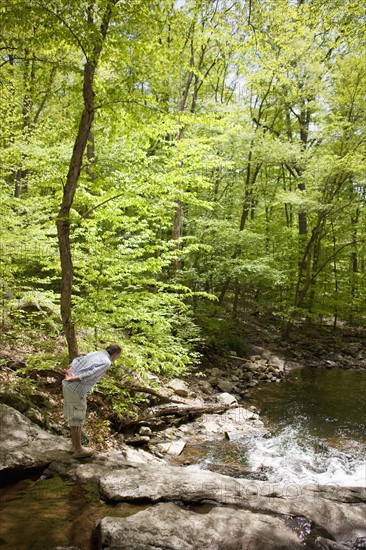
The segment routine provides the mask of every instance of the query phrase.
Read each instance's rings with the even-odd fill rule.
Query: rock
[[[91,460],[85,461],[74,460],[70,455],[69,459],[62,462],[58,461],[51,462],[47,469],[43,472],[45,476],[58,476],[75,481],[89,482],[98,484],[101,477],[106,475],[112,471],[122,468],[134,468],[140,465],[149,463],[154,464],[164,464],[165,462],[149,453],[144,451],[125,446],[127,447],[121,451],[96,452],[93,456]]]
[[[48,464],[53,460],[59,459],[63,452],[69,451],[70,445],[69,441],[65,438],[53,435],[38,427],[18,411],[4,404],[0,404],[0,473],[4,474],[10,470],[20,470],[30,468],[39,468]]]
[[[320,536],[318,537],[317,537],[314,544],[314,548],[317,550],[350,550],[350,547],[330,540]]]
[[[232,393],[235,389],[235,384],[227,380],[223,379],[219,379],[217,382],[217,386],[222,392],[227,393]]]
[[[11,310],[19,310],[33,312],[41,312],[45,316],[53,316],[59,319],[59,312],[57,307],[50,299],[47,295],[39,291],[33,290],[34,291],[25,292],[20,300],[16,300],[12,305]]]
[[[152,431],[150,427],[146,426],[141,426],[139,430],[139,434],[142,436],[148,436],[152,434]]]
[[[327,486],[304,487],[297,484],[275,484],[266,482],[233,478],[195,468],[181,468],[146,464],[113,471],[101,478],[100,485],[102,497],[111,502],[128,501],[149,501],[154,504],[163,501],[182,501],[188,503],[197,503],[208,501],[229,507],[236,506],[235,514],[241,507],[254,514],[251,517],[254,523],[256,514],[260,517],[264,515],[267,520],[274,515],[305,517],[312,525],[319,527],[323,530],[322,537],[344,544],[347,540],[354,540],[365,535],[366,489],[358,488],[343,488]],[[283,532],[272,524],[273,536],[276,540],[278,534]],[[143,521],[139,527],[145,529]],[[267,548],[264,544],[261,548]]]
[[[269,365],[275,367],[276,367],[277,370],[283,372],[285,367],[285,361],[279,357],[274,355],[271,355],[268,361]]]
[[[23,413],[28,409],[30,405],[30,401],[6,384],[0,384],[0,402]]]
[[[219,369],[215,367],[211,370],[210,375],[215,378],[216,376],[216,378],[221,376],[222,374],[222,370]]]
[[[29,408],[25,413],[25,416],[34,423],[38,425],[39,426],[44,427],[45,423],[45,420],[44,415],[42,415],[40,411],[33,408]]]
[[[189,388],[186,383],[181,380],[177,379],[174,379],[169,382],[168,387],[168,388],[173,389],[174,392],[178,395],[182,397],[187,397],[189,394]]]
[[[261,360],[257,360],[253,365],[253,368],[256,370],[264,370],[266,369],[268,365],[268,361],[265,359],[259,359]]]
[[[236,397],[229,393],[221,393],[216,396],[217,400],[222,403],[232,406],[237,406],[238,404]]]
[[[144,463],[151,462],[155,464],[161,464],[160,460],[145,451],[135,449],[125,446],[122,451],[110,451],[106,453],[96,453],[93,457],[92,463],[81,463],[73,458],[69,452],[70,448],[70,440],[63,437],[50,434],[33,423],[20,413],[4,404],[0,404],[0,479],[6,482],[11,476],[14,480],[18,474],[27,469],[42,468],[48,466],[48,471],[53,475],[60,475],[73,479],[99,481],[100,476],[129,462],[138,463]]]
[[[210,395],[215,392],[214,391],[212,386],[208,380],[198,380],[196,383],[201,390],[205,393],[209,395]]]
[[[198,420],[196,424],[200,427],[200,432],[205,434],[207,436],[217,434],[222,435],[225,431],[231,434],[232,438],[235,434],[246,435],[263,435],[267,433],[263,423],[259,419],[258,415],[240,406],[240,407],[231,408],[222,414],[203,414]],[[253,420],[259,421],[257,425],[253,425]]]
[[[198,514],[192,511],[184,509],[172,503],[163,503],[129,517],[123,518],[106,517],[97,523],[94,534],[97,549],[123,549],[146,550],[150,549],[191,550],[199,550],[206,547],[212,550],[232,549],[271,550],[280,549],[287,550],[299,550],[303,548],[295,533],[290,530],[280,518],[272,516],[257,514],[244,510],[237,510],[229,508],[215,508],[205,514]]]
[[[186,444],[186,441],[182,440],[175,440],[175,441],[160,443],[153,446],[151,446],[155,453],[157,451],[163,455],[166,454],[173,456],[179,456],[182,452]]]

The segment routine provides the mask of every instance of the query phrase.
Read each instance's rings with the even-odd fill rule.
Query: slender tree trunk
[[[95,182],[95,174],[93,168],[93,164],[95,160],[95,138],[94,134],[91,130],[88,137],[87,148],[87,153],[88,165],[87,169],[88,177],[90,182],[93,183]]]
[[[23,75],[23,79],[25,91],[23,99],[22,112],[23,122],[22,135],[25,142],[28,142],[32,129],[31,118],[31,113],[33,105],[32,93],[33,89],[33,83],[35,79],[35,65],[34,60],[27,60],[25,63],[25,67]],[[23,187],[25,187],[25,179],[27,172],[24,168],[25,155],[22,153],[19,167],[15,172],[14,198],[19,198]],[[26,49],[26,54],[30,54],[29,53]]]
[[[359,272],[359,260],[358,256],[357,245],[356,243],[351,253],[351,262],[352,268],[350,296],[351,300],[351,310],[349,319],[351,324],[354,324],[354,319],[355,303],[358,293],[358,284],[357,275]],[[360,209],[357,208],[354,216],[351,217],[353,239],[355,243],[357,242],[358,225],[360,213]]]
[[[100,28],[101,33],[94,43],[93,56],[87,60],[84,66],[83,95],[84,106],[80,121],[67,176],[61,204],[56,222],[59,246],[61,269],[61,291],[60,302],[61,316],[68,347],[69,359],[71,360],[77,355],[78,351],[75,327],[75,323],[72,317],[72,298],[74,273],[70,240],[70,210],[73,202],[82,165],[83,157],[91,131],[95,111],[94,100],[94,91],[93,87],[96,68],[108,29],[112,12],[112,7],[116,4],[116,0],[108,3]],[[88,14],[88,23],[93,27],[93,4],[90,4]]]
[[[84,84],[83,88],[84,104],[84,109],[81,117],[68,172],[61,205],[56,223],[58,237],[62,276],[61,277],[61,316],[68,347],[70,361],[78,354],[78,351],[75,330],[75,326],[72,316],[72,301],[73,279],[74,274],[70,241],[70,210],[73,203],[75,193],[81,169],[83,156],[86,147],[94,116],[94,103],[93,80],[95,71],[95,67],[88,61],[84,67]]]
[[[250,212],[253,206],[253,187],[259,174],[262,164],[261,162],[256,163],[254,170],[252,170],[253,164],[253,156],[254,138],[253,138],[250,146],[244,188],[244,193],[242,206],[242,210],[239,228],[240,233],[244,231]],[[230,277],[228,277],[224,283],[220,294],[219,301],[220,306],[223,303],[225,296],[230,284]],[[236,278],[234,293],[234,302],[233,306],[236,311],[237,309],[240,288],[239,284]],[[234,260],[240,256],[241,252],[241,248],[238,244],[233,252],[232,259]]]

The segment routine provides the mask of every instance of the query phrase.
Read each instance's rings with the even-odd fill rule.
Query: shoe
[[[90,449],[83,448],[82,451],[77,452],[76,450],[73,455],[73,457],[78,459],[79,458],[86,458],[90,457],[94,455],[94,450]]]

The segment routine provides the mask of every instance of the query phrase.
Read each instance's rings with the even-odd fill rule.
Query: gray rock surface
[[[41,467],[56,459],[61,459],[63,454],[66,455],[70,447],[69,441],[65,438],[51,434],[41,428],[33,423],[18,411],[4,404],[0,404],[0,473],[9,470]]]
[[[187,397],[189,394],[189,388],[185,382],[179,379],[173,379],[169,382],[167,387],[171,389],[178,395],[182,397]]]
[[[210,414],[206,413],[199,417],[195,423],[196,432],[207,436],[221,434],[221,436],[225,432],[229,432],[233,435],[235,434],[242,435],[264,435],[267,431],[263,423],[259,418],[258,414],[241,406],[230,409],[221,414]]]
[[[199,514],[182,508],[172,503],[163,503],[129,517],[123,518],[104,517],[97,525],[95,531],[98,549],[156,550],[160,549],[179,550],[200,550],[204,548],[212,550],[250,550],[287,550],[299,550],[303,548],[297,536],[280,518],[267,514],[257,514],[244,510],[237,510],[230,508],[215,508],[204,514]]]
[[[91,463],[82,463],[74,459],[70,451],[71,447],[69,439],[49,433],[33,423],[18,411],[4,404],[0,404],[0,475],[4,477],[10,472],[14,472],[32,468],[41,468],[49,465],[49,474],[54,475],[60,475],[71,478],[98,482],[101,475],[131,461],[136,464],[151,462],[159,464],[161,460],[144,451],[133,449],[125,445],[121,447],[121,451],[111,451],[107,453],[96,453]]]
[[[194,468],[181,468],[152,465],[138,465],[112,472],[101,478],[100,483],[101,494],[109,502],[146,500],[155,503],[163,501],[180,501],[192,503],[199,503],[203,501],[213,501],[221,505],[235,506],[261,514],[279,514],[291,516],[303,516],[323,529],[328,538],[343,543],[366,535],[366,489],[362,488],[347,489],[327,486],[302,487],[296,484],[273,484],[266,482],[237,479]]]
[[[235,396],[229,393],[222,393],[217,395],[217,401],[231,406],[236,407],[238,406],[238,402]]]

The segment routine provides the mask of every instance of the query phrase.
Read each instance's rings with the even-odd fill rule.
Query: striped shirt
[[[67,380],[63,380],[63,384],[68,391],[76,392],[83,398],[87,395],[88,391],[95,385],[109,368],[111,364],[110,355],[106,350],[89,353],[85,356],[75,358],[71,363],[72,375],[80,377],[80,380],[75,380],[71,381]]]

